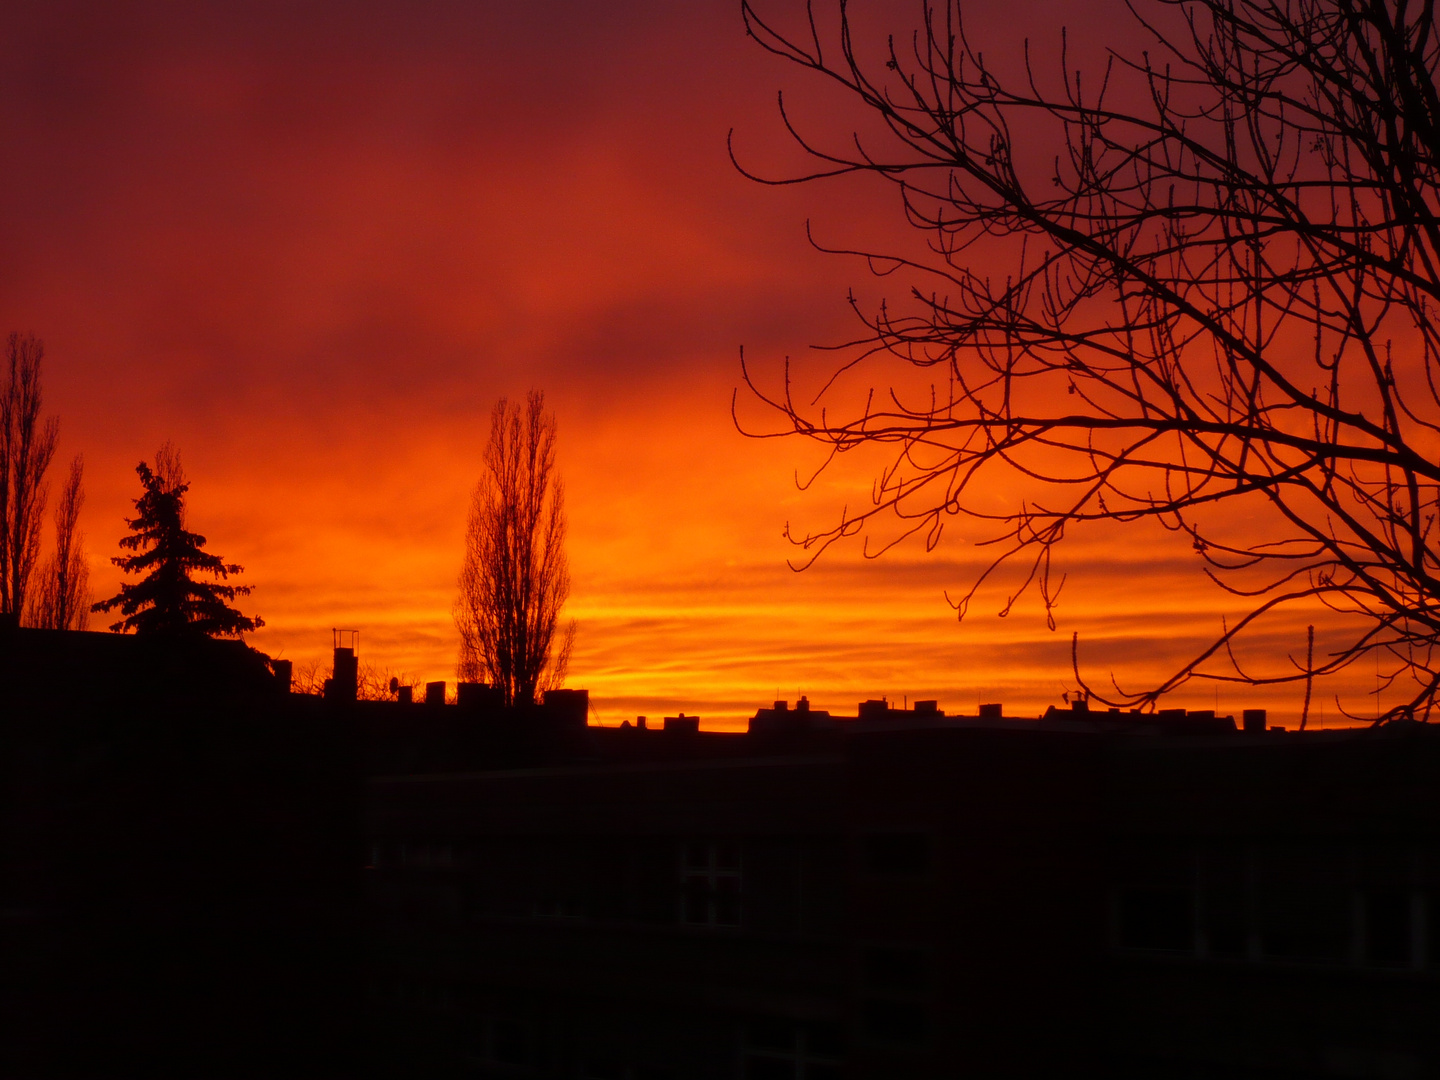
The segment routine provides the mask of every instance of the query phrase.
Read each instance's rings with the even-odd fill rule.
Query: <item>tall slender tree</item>
[[[220,583],[243,569],[203,550],[207,538],[184,528],[184,498],[189,486],[180,467],[178,454],[168,442],[156,457],[156,470],[142,461],[136,468],[144,490],[136,503],[137,517],[126,520],[132,534],[120,539],[120,546],[137,554],[112,558],[112,562],[128,574],[145,574],[139,582],[123,584],[118,595],[95,604],[92,610],[108,612],[118,608],[123,617],[109,627],[114,631],[161,635],[238,637],[263,625],[263,619],[246,617],[227,603],[250,592],[250,587]],[[211,582],[195,580],[198,573],[221,579]]]
[[[25,611],[26,594],[39,556],[41,526],[48,494],[44,476],[53,457],[58,436],[58,420],[52,417],[41,419],[42,403],[41,368],[44,352],[43,342],[31,335],[10,334],[7,342],[3,383],[0,387],[0,615],[17,619]]]
[[[78,454],[71,463],[66,483],[54,514],[56,541],[55,551],[41,569],[39,589],[35,592],[28,621],[31,625],[44,628],[84,630],[87,626],[90,608],[89,571],[83,545],[83,534],[78,531],[79,514],[84,502],[83,479],[83,458]]]
[[[487,681],[501,690],[505,704],[531,704],[539,693],[562,684],[576,627],[573,621],[562,632],[558,650],[555,646],[560,613],[571,585],[563,545],[565,530],[562,482],[555,473],[556,427],[553,414],[545,412],[543,392],[531,391],[524,409],[502,398],[494,407],[482,478],[473,491],[455,618],[461,637],[459,676],[462,681]]]

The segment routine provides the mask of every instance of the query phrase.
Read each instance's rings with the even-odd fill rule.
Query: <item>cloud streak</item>
[[[84,521],[100,596],[119,585],[108,563],[137,489],[133,465],[173,437],[193,478],[191,520],[219,553],[244,564],[266,627],[255,644],[300,661],[324,659],[332,626],[359,627],[365,660],[426,678],[453,678],[457,641],[450,619],[465,513],[494,399],[539,386],[557,411],[571,518],[573,612],[582,624],[570,681],[592,689],[603,722],[683,708],[730,727],[778,693],[846,712],[863,696],[936,697],[953,709],[992,699],[1035,713],[1069,685],[1069,631],[1080,630],[1086,663],[1134,681],[1162,674],[1239,609],[1204,583],[1189,552],[1172,538],[1077,537],[1062,556],[1070,573],[1059,633],[1049,633],[1032,605],[1001,621],[1002,588],[958,624],[943,597],[971,580],[987,555],[964,522],[931,558],[907,546],[879,562],[839,550],[802,575],[787,569],[783,524],[823,521],[870,490],[863,459],[799,494],[792,483],[816,448],[741,437],[729,416],[742,344],[773,378],[780,358],[853,333],[846,288],[877,289],[864,265],[820,256],[804,240],[807,217],[829,235],[897,228],[892,207],[848,189],[765,189],[738,176],[725,153],[729,129],[756,159],[788,153],[773,97],[793,76],[748,44],[731,3],[392,4],[391,2],[223,5],[18,4],[0,14],[0,207],[0,324],[46,338],[50,403],[64,418],[62,456],[84,450],[90,494]],[[1287,623],[1263,643],[1282,654],[1298,628]]]

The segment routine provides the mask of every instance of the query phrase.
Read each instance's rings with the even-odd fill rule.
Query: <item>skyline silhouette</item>
[[[416,13],[381,4],[357,15],[336,5],[242,16],[214,10],[177,20],[96,3],[62,14],[22,4],[2,14],[0,128],[27,148],[0,182],[0,230],[12,255],[0,269],[0,325],[46,339],[47,407],[64,419],[56,461],[86,455],[86,500],[81,519],[96,597],[115,595],[122,577],[107,561],[132,505],[134,465],[167,436],[183,446],[197,485],[191,505],[219,549],[245,567],[267,624],[251,641],[272,655],[323,664],[331,625],[362,626],[377,662],[427,679],[453,678],[456,641],[450,615],[466,512],[494,399],[542,387],[564,433],[557,464],[567,483],[572,615],[584,626],[570,661],[571,683],[589,686],[606,722],[682,708],[738,727],[757,701],[806,693],[834,705],[880,695],[1013,703],[1037,714],[1069,688],[1069,632],[1079,630],[1092,670],[1130,679],[1194,650],[1232,609],[1211,593],[1184,541],[1144,531],[1076,537],[1060,567],[1071,573],[1053,634],[1035,604],[997,620],[1005,595],[986,596],[959,627],[943,598],[989,558],[961,533],[928,557],[917,544],[873,563],[841,551],[801,576],[788,570],[784,523],[827,525],[837,504],[870,491],[866,463],[835,475],[829,492],[796,493],[793,477],[816,464],[807,447],[744,440],[729,415],[739,353],[775,359],[848,334],[847,290],[880,295],[864,263],[821,256],[805,239],[807,218],[823,238],[892,233],[893,206],[862,191],[765,190],[736,173],[725,152],[727,132],[754,155],[786,152],[773,97],[794,75],[749,43],[731,2],[685,6],[564,4],[520,12],[435,3]],[[1093,53],[1116,29],[1040,2],[1014,18],[977,10],[973,32],[1008,49],[1016,21],[1068,25],[1077,60]],[[1301,694],[1288,688],[1245,696],[1280,716],[1299,713]],[[1304,649],[1303,616],[1263,644],[1274,655]],[[1192,685],[1173,704],[1213,707],[1214,689]]]
[[[356,701],[354,636],[337,636],[326,697],[287,693],[291,673],[234,641],[0,626],[6,781],[3,1009],[7,1064],[24,1076],[527,1075],[579,1080],[891,1077],[898,1075],[1232,1075],[1318,1079],[1345,1062],[1355,1075],[1427,1075],[1440,1056],[1433,1016],[1437,1000],[1435,726],[1408,722],[1352,731],[1275,732],[1260,712],[1233,719],[1203,709],[1144,717],[1072,703],[1035,722],[985,702],[977,712],[867,700],[845,715],[782,700],[756,710],[748,734],[704,732],[685,714],[619,729],[588,726],[585,690],[548,690],[542,703],[510,707],[484,686],[462,687],[458,701]]]
[[[1322,0],[543,0],[204,5],[19,0],[0,9],[0,330],[0,1033],[0,1074],[41,1077],[445,1077],[484,1080],[893,1080],[902,1076],[1328,1079],[1440,1074],[1440,603],[1440,28],[1427,4]]]

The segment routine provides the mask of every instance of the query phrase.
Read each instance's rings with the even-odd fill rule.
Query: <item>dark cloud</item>
[[[196,520],[221,552],[244,563],[267,627],[258,643],[299,659],[320,657],[336,622],[362,626],[370,660],[435,679],[449,674],[455,653],[449,613],[465,506],[494,398],[542,386],[559,412],[571,507],[576,609],[585,621],[573,672],[612,705],[699,701],[733,720],[782,685],[845,698],[886,692],[966,697],[980,684],[1035,702],[1054,697],[1064,679],[1068,640],[1045,631],[1035,610],[997,621],[991,604],[959,628],[942,592],[973,578],[986,555],[960,527],[934,557],[828,558],[803,576],[785,569],[784,520],[830,521],[841,504],[870,490],[863,468],[798,497],[790,477],[816,448],[740,438],[728,413],[742,344],[766,379],[778,380],[780,360],[855,332],[844,290],[881,295],[863,263],[819,255],[804,239],[807,218],[828,241],[899,236],[893,196],[841,185],[775,189],[745,181],[726,156],[730,128],[748,165],[781,173],[798,162],[778,119],[774,94],[803,80],[747,41],[733,0],[508,3],[464,1],[73,3],[25,0],[0,7],[0,329],[33,330],[49,343],[49,401],[63,416],[64,451],[87,453],[87,520],[98,592],[119,583],[105,562],[134,496],[134,463],[173,436],[191,465]],[[1161,545],[1071,545],[1065,608],[1128,672],[1154,668],[1212,627],[1222,608],[1158,588],[1136,602],[1134,580],[1174,586],[1196,578],[1186,551]],[[1035,2],[1033,25],[1077,24],[1076,49],[1109,31],[1113,6]],[[1003,43],[1022,19],[1003,4],[974,8],[976,31]],[[825,94],[790,99],[827,132],[845,132],[847,117]],[[881,21],[915,10],[900,0],[878,7]]]

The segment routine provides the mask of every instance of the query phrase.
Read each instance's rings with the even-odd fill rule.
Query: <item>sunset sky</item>
[[[453,679],[458,639],[451,618],[466,510],[496,398],[542,388],[558,419],[573,581],[569,611],[580,623],[568,684],[589,689],[599,722],[685,711],[730,727],[776,696],[848,713],[861,698],[934,698],[954,712],[991,700],[1032,716],[1070,687],[1070,633],[1097,682],[1158,677],[1243,608],[1206,584],[1187,542],[1145,530],[1077,535],[1062,559],[1068,579],[1053,633],[1035,601],[1000,619],[1004,590],[985,594],[962,624],[945,602],[987,559],[961,527],[930,555],[917,543],[871,561],[850,546],[797,575],[783,528],[823,527],[869,497],[872,459],[849,464],[802,494],[793,477],[817,460],[815,446],[741,436],[730,416],[741,346],[762,377],[774,379],[784,358],[853,333],[846,289],[881,296],[864,263],[815,252],[804,229],[837,243],[904,230],[891,194],[858,187],[765,187],[739,176],[726,152],[727,131],[748,163],[782,173],[797,160],[776,115],[776,91],[804,91],[796,73],[746,40],[737,1],[165,4],[19,2],[0,12],[0,327],[44,338],[47,405],[62,421],[58,467],[83,452],[88,500],[82,520],[97,598],[114,594],[121,577],[109,563],[138,489],[134,465],[173,439],[191,477],[190,523],[255,586],[243,609],[267,620],[252,643],[275,656],[328,663],[331,626],[359,628],[361,660],[418,679]],[[976,32],[1000,52],[1069,22],[1081,38],[1124,20],[1123,3],[977,6]],[[1219,692],[1221,710],[1268,704],[1281,721],[1298,714],[1300,689]],[[1276,628],[1272,652],[1303,651],[1304,616]],[[1215,707],[1215,688],[1194,683],[1166,704]],[[759,429],[768,421],[742,389],[738,411]]]

